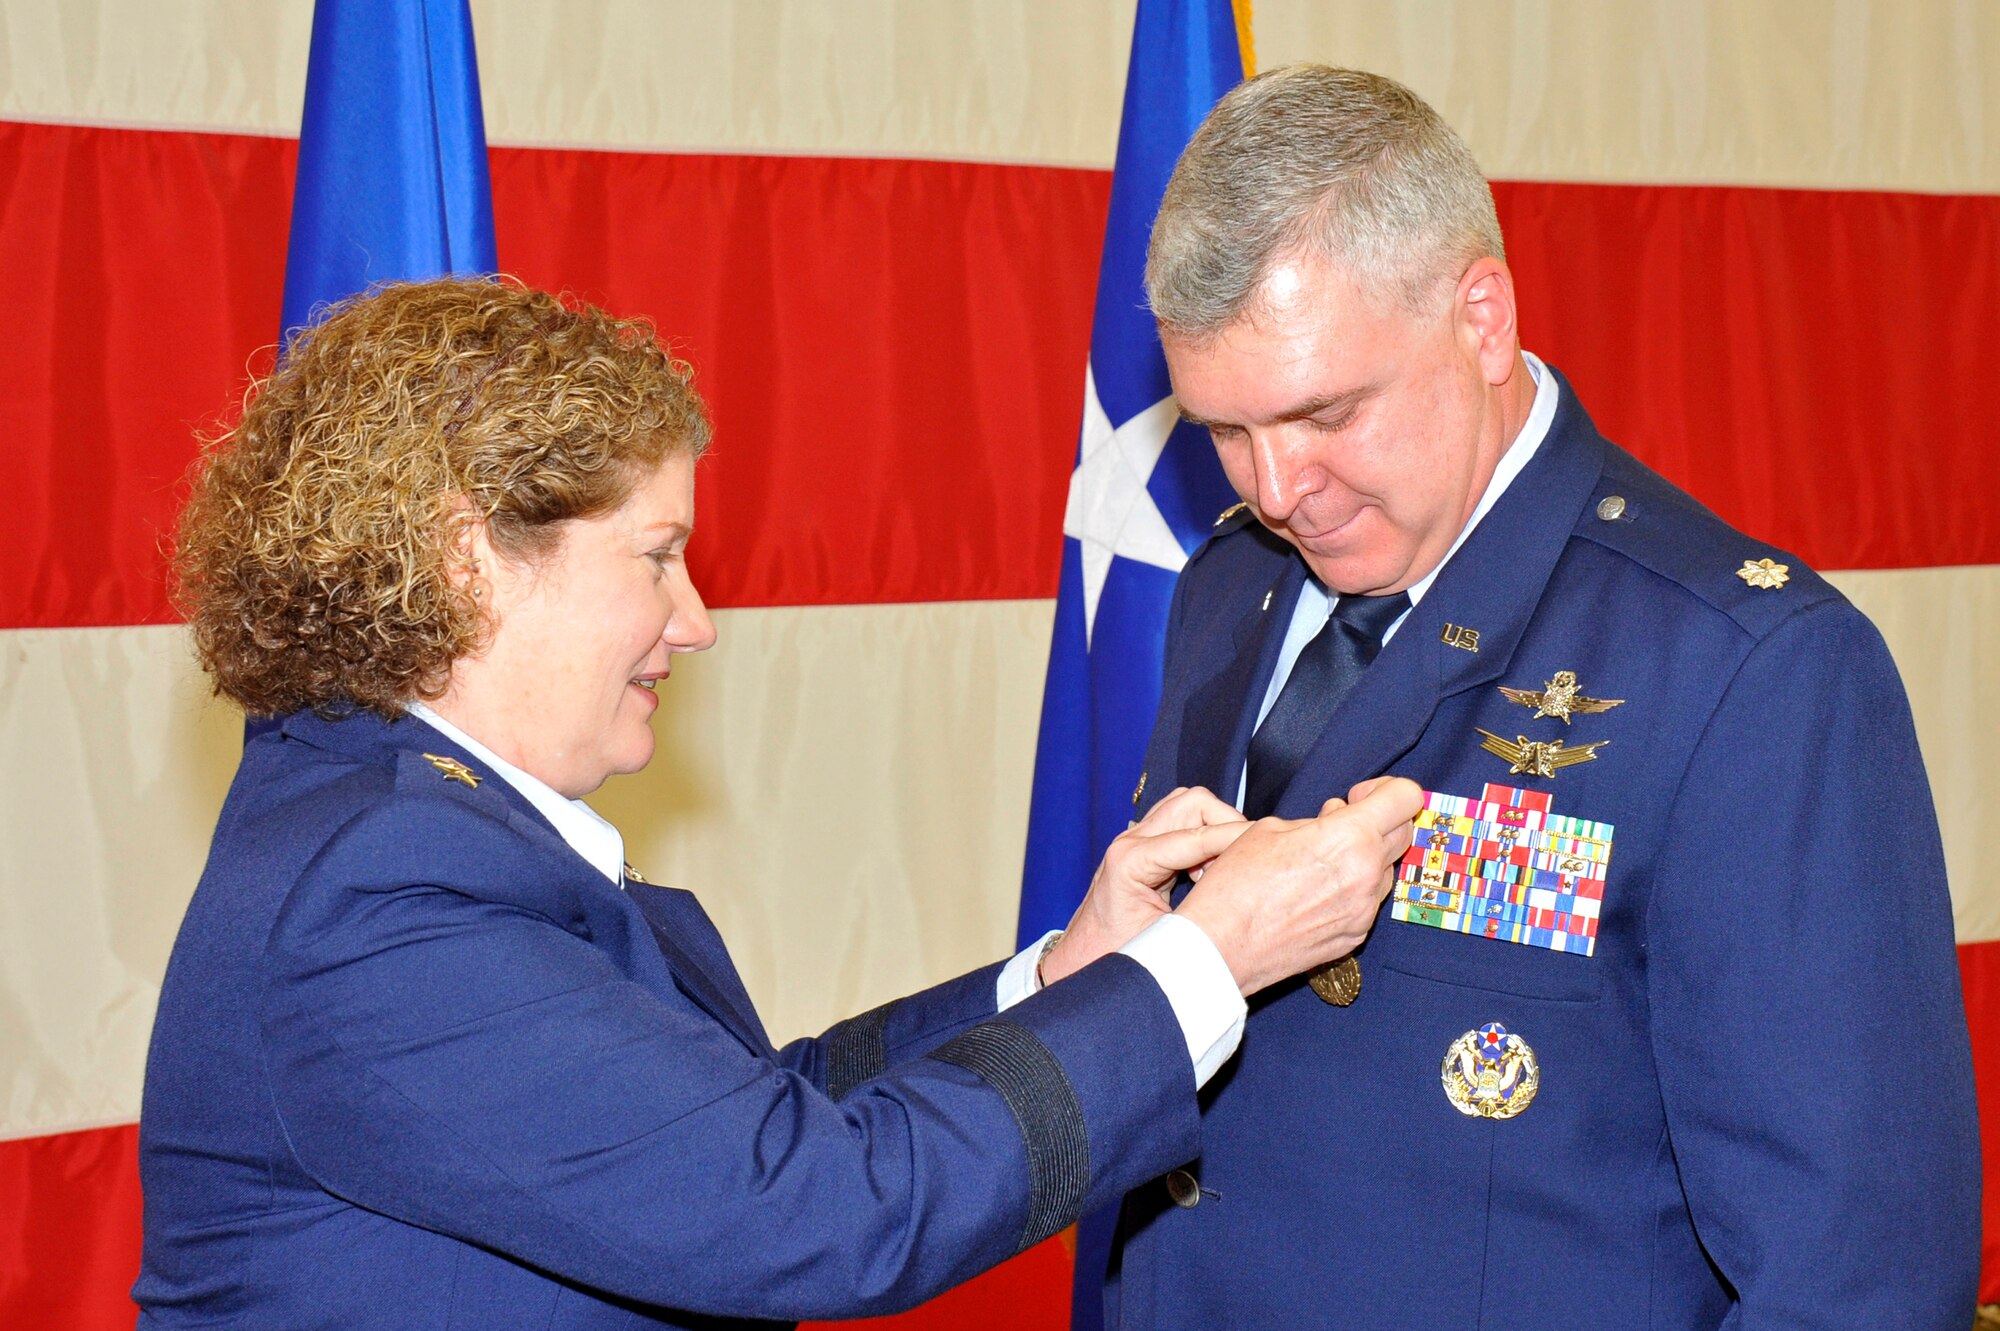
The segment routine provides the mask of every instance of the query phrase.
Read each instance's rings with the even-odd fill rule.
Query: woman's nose
[[[692,578],[688,576],[680,593],[675,597],[673,609],[663,634],[665,640],[674,651],[691,652],[708,650],[717,640],[717,632],[710,614]]]

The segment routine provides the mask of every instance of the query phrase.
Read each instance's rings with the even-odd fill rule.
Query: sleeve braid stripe
[[[1080,1100],[1060,1063],[1038,1036],[1020,1024],[993,1020],[969,1029],[932,1053],[930,1057],[965,1068],[991,1085],[1001,1096],[1023,1134],[1030,1171],[1030,1209],[1020,1248],[1026,1250],[1076,1221],[1089,1190],[1091,1173],[1087,1127]]]
[[[827,1090],[830,1097],[837,1100],[842,1099],[860,1084],[880,1075],[886,1068],[885,1027],[891,1005],[883,1005],[839,1024],[829,1033],[827,1051]]]

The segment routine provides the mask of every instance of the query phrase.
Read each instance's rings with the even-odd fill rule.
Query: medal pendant
[[[1362,978],[1358,960],[1351,955],[1308,972],[1309,985],[1326,1004],[1343,1007],[1353,1004],[1361,990]]]

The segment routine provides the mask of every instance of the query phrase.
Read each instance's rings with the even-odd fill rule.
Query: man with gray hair
[[[1977,1280],[1979,1191],[1974,1094],[1938,830],[1903,688],[1878,633],[1799,559],[1737,532],[1597,433],[1567,380],[1519,346],[1515,292],[1487,182],[1458,136],[1409,89],[1369,73],[1296,65],[1251,79],[1220,102],[1177,165],[1154,230],[1146,279],[1182,414],[1207,427],[1240,499],[1182,573],[1171,614],[1162,703],[1135,806],[1181,785],[1215,788],[1251,816],[1304,816],[1364,778],[1395,772],[1431,791],[1412,851],[1357,954],[1254,1002],[1239,1060],[1207,1087],[1201,1157],[1127,1197],[1107,1288],[1107,1325],[1152,1328],[1965,1327]]]

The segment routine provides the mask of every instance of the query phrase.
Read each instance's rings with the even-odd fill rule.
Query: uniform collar
[[[420,719],[484,763],[533,806],[577,854],[615,884],[622,885],[625,858],[622,837],[618,830],[582,800],[568,799],[542,781],[505,760],[420,700],[407,705],[407,713]]]
[[[407,712],[390,720],[363,708],[350,707],[328,716],[304,709],[279,718],[276,731],[255,737],[253,744],[295,742],[357,761],[399,768],[410,762],[426,763],[444,773],[441,761],[462,763],[468,768],[471,782],[445,782],[446,790],[503,818],[546,846],[554,854],[601,871],[601,866],[577,850],[550,816],[509,779],[492,780],[505,764],[467,736],[451,734]],[[554,800],[569,804],[551,791]]]

